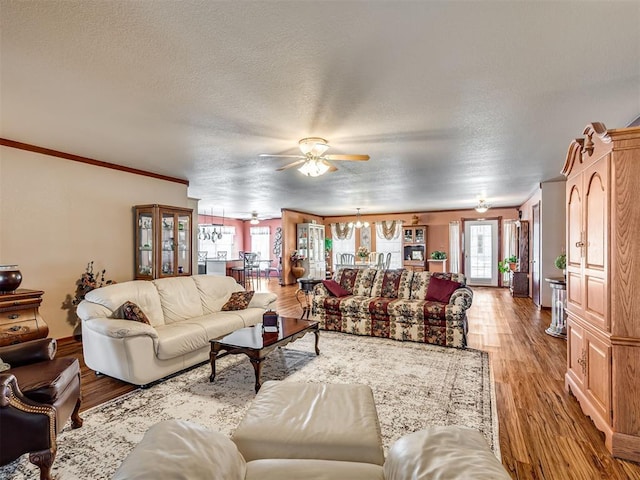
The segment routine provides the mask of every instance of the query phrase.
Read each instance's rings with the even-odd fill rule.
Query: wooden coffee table
[[[262,363],[271,351],[278,347],[282,347],[312,331],[315,335],[315,353],[319,355],[318,343],[319,339],[319,322],[287,317],[278,317],[278,332],[264,332],[261,324],[251,327],[241,328],[227,335],[210,340],[211,347],[210,358],[212,372],[210,376],[210,382],[214,381],[216,374],[216,359],[229,354],[244,354],[248,356],[255,372],[255,391],[258,392],[261,386],[260,377]],[[218,355],[222,351],[226,351],[222,355]]]

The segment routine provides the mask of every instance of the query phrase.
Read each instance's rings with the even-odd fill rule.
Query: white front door
[[[466,280],[468,285],[475,285],[498,286],[498,220],[473,220],[471,221],[465,221],[464,244],[465,256],[465,272]]]

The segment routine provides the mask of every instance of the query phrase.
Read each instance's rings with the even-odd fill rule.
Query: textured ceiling
[[[417,2],[383,1],[330,2],[96,1],[0,1],[0,111],[1,137],[190,180],[189,195],[201,199],[200,210],[247,219],[254,210],[263,218],[278,216],[282,207],[324,215],[372,213],[470,208],[483,196],[496,207],[522,204],[539,182],[558,178],[569,142],[591,121],[601,121],[611,128],[625,126],[640,113],[640,2]],[[338,163],[339,171],[316,178],[304,177],[294,169],[276,172],[288,160],[258,157],[260,153],[297,154],[297,140],[310,135],[328,138],[332,153],[370,154],[370,162]]]

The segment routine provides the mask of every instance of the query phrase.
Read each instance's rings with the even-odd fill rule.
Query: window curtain
[[[251,252],[258,254],[260,259],[269,259],[270,245],[270,227],[250,227],[251,245]]]
[[[518,256],[518,226],[516,221],[508,220],[503,222],[503,259],[499,259],[502,260],[512,256]],[[502,281],[503,285],[508,285],[510,281],[510,272],[502,273]]]
[[[348,223],[330,223],[332,236],[334,240],[338,239],[339,240],[347,240],[352,238],[354,227],[349,225]]]
[[[375,223],[376,237],[376,252],[385,254],[385,258],[388,253],[391,253],[391,260],[389,266],[390,269],[402,268],[402,239],[401,235],[402,231],[402,221],[383,221]]]
[[[460,263],[461,261],[460,236],[460,221],[453,221],[449,223],[449,271],[452,273],[460,273],[461,267]]]
[[[350,253],[355,254],[355,237],[353,234],[354,228],[349,226],[347,223],[332,223],[331,225],[333,265],[337,265],[341,263],[339,256],[344,253]]]

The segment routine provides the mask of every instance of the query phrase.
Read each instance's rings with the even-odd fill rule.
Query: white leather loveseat
[[[278,297],[272,293],[256,292],[245,310],[220,311],[233,293],[244,290],[233,278],[209,275],[196,275],[188,277],[167,278],[150,281],[132,281],[115,284],[92,290],[78,306],[77,313],[82,322],[84,360],[91,369],[136,385],[145,385],[207,360],[210,352],[209,340],[246,326],[252,326],[262,321],[262,315]],[[112,317],[125,302],[132,302],[139,307],[149,320],[149,324]]]

